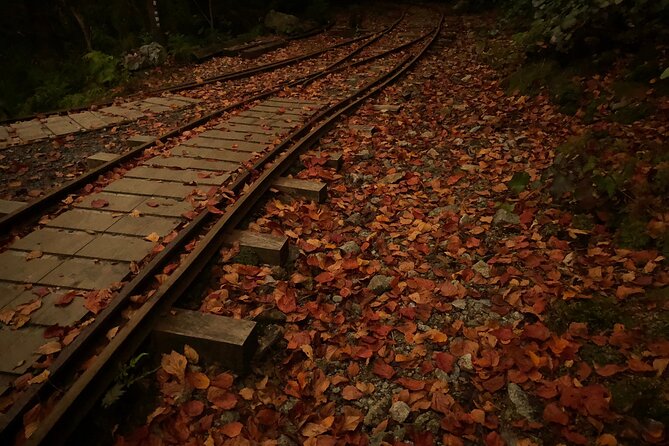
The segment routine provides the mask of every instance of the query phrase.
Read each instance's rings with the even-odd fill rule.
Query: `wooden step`
[[[325,201],[327,197],[327,184],[319,182],[307,180],[288,178],[280,178],[273,183],[273,187],[282,192],[297,196],[301,196],[321,203]]]
[[[236,372],[243,373],[247,371],[252,357],[257,348],[257,326],[256,322],[231,318],[202,312],[186,310],[172,310],[162,318],[152,332],[152,340],[157,351],[166,352],[174,351],[183,352],[185,343],[194,348],[207,363],[217,363]]]
[[[287,237],[277,236],[269,234],[265,234],[247,230],[235,230],[223,240],[228,245],[232,245],[239,242],[240,249],[248,251],[257,257],[259,262],[267,264],[278,265],[283,265],[288,255],[288,241]]]

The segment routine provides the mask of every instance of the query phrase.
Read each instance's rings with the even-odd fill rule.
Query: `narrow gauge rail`
[[[377,36],[355,49],[318,72],[301,77],[292,81],[282,82],[261,91],[253,93],[248,97],[228,106],[215,110],[200,118],[194,120],[157,138],[153,141],[138,146],[115,159],[88,171],[82,175],[54,190],[7,215],[0,217],[0,234],[9,233],[12,228],[34,220],[45,210],[49,207],[57,204],[69,194],[75,192],[104,174],[142,154],[145,150],[159,144],[166,143],[169,139],[174,138],[189,130],[205,124],[209,121],[230,111],[257,100],[265,98],[280,91],[284,88],[313,81],[343,69],[364,64],[376,59],[401,50],[413,44],[413,41],[384,52],[353,62],[349,62],[363,50],[373,44],[397,26],[404,17],[404,15]]]
[[[112,341],[100,352],[92,366],[83,373],[58,402],[30,439],[30,444],[55,444],[63,442],[76,423],[105,388],[117,370],[112,366],[124,361],[148,334],[154,321],[164,311],[185,291],[210,258],[215,255],[222,243],[222,234],[235,227],[269,187],[290,165],[300,152],[315,142],[339,116],[353,110],[365,100],[398,78],[420,58],[440,34],[443,17],[434,31],[393,49],[334,70],[325,70],[318,78],[353,65],[361,65],[416,44],[427,37],[428,41],[415,55],[407,55],[390,71],[381,75],[361,89],[313,117],[280,144],[254,163],[253,170],[258,171],[272,161],[276,161],[271,167],[262,173],[225,213],[216,221],[215,213],[205,210],[200,214],[119,293],[110,306],[97,317],[92,325],[75,340],[53,363],[50,383],[33,385],[24,397],[3,417],[0,438],[9,444],[21,427],[22,415],[42,398],[46,397],[53,386],[58,386],[66,381],[66,372],[74,369],[74,356],[80,356],[84,347],[89,347],[116,317],[129,297],[145,286],[170,255],[177,251],[208,225],[212,227],[185,260],[126,324]],[[251,171],[243,171],[228,188],[240,192],[252,177]],[[264,97],[272,93],[262,93]]]
[[[241,78],[289,65],[312,57],[316,57],[324,53],[340,47],[348,45],[370,37],[374,34],[366,34],[358,37],[351,38],[328,47],[278,61],[260,65],[230,72],[223,73],[204,79],[201,83],[187,82],[144,92],[128,96],[133,97],[143,96],[170,91],[176,91],[191,88],[193,84],[204,85],[215,82]],[[80,106],[55,110],[51,112],[43,113],[38,113],[0,120],[0,125],[7,125],[18,122],[34,119],[45,115],[52,116],[61,115],[81,111],[88,110],[91,106]],[[310,32],[303,35],[287,39],[290,40],[298,40],[316,35],[327,31],[332,25],[330,24],[316,33]],[[98,102],[91,105],[100,106],[110,105],[115,101],[113,99],[106,101]]]

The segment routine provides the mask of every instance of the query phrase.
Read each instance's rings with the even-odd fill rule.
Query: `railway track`
[[[156,321],[186,291],[224,243],[225,236],[233,230],[271,187],[291,187],[281,183],[281,175],[343,114],[348,113],[402,75],[422,56],[439,35],[443,18],[434,29],[401,44],[362,56],[359,48],[319,72],[293,81],[279,84],[212,113],[158,139],[162,147],[150,142],[70,183],[26,207],[0,219],[0,230],[8,230],[27,220],[39,219],[45,228],[31,231],[23,227],[17,231],[22,237],[0,256],[0,279],[9,292],[29,293],[39,290],[39,302],[51,297],[63,300],[52,291],[58,289],[74,300],[88,310],[102,299],[106,305],[61,352],[46,353],[48,373],[42,381],[36,373],[0,420],[0,439],[8,444],[29,430],[29,444],[61,444],[115,376],[119,365],[128,359],[151,331]],[[356,80],[335,101],[323,87],[337,77]],[[103,284],[125,281],[129,270],[136,270],[134,277],[121,287],[103,288]],[[24,311],[24,307],[9,320],[26,323]],[[54,217],[52,207],[64,199],[66,206]],[[128,321],[122,317],[134,300],[136,308]],[[43,410],[46,414],[39,423],[31,424],[31,417]],[[35,342],[35,335],[22,340],[14,339],[24,347]],[[106,345],[101,342],[114,326],[117,331]],[[75,381],[76,372],[81,370],[82,358],[91,360]],[[152,288],[145,301],[137,306],[137,298]],[[31,365],[25,358],[20,373],[26,373]],[[83,190],[83,195],[75,200],[69,195]],[[30,290],[16,285],[30,283]],[[197,128],[197,137],[188,134]],[[194,210],[189,202],[199,203]]]
[[[337,49],[346,47],[367,39],[373,39],[390,31],[400,21],[398,20],[377,34],[368,34],[348,39],[325,48],[318,49],[280,60],[212,76],[207,78],[154,89],[125,97],[132,100],[119,103],[116,99],[95,104],[94,111],[88,106],[59,110],[49,114],[45,119],[39,119],[45,114],[38,114],[9,119],[0,122],[0,146],[11,146],[27,144],[46,138],[60,137],[71,134],[103,129],[120,124],[124,124],[143,117],[145,113],[159,113],[186,108],[198,103],[175,93],[191,89],[205,87],[212,84],[247,78],[289,66],[324,55]],[[18,140],[18,144],[11,143]]]

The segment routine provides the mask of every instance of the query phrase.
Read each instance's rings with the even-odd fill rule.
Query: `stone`
[[[156,141],[156,137],[148,135],[133,135],[127,139],[127,143],[132,147],[135,147],[140,146],[146,144],[152,143]]]
[[[185,170],[179,170],[164,168],[160,168],[144,166],[138,166],[126,172],[125,176],[131,178],[136,178],[150,180],[157,180],[189,184],[213,185],[220,186],[229,178],[229,174],[220,174],[209,171]]]
[[[35,351],[48,341],[43,336],[44,328],[32,327],[28,326],[15,330],[4,328],[0,329],[0,350],[2,353],[2,361],[0,361],[0,372],[19,375],[25,372],[39,356]]]
[[[25,202],[5,200],[0,199],[0,216],[6,215],[11,213],[25,206],[26,204]]]
[[[101,234],[77,252],[76,255],[82,257],[96,258],[105,260],[129,262],[133,261],[137,262],[143,259],[153,248],[155,244],[140,238],[106,234]]]
[[[136,50],[125,55],[123,61],[125,68],[131,71],[136,71],[145,68],[159,66],[164,62],[167,56],[167,51],[163,46],[156,42],[152,42],[149,44],[143,45]]]
[[[45,128],[39,120],[33,120],[29,121],[19,122],[11,125],[19,139],[24,142],[46,138],[54,135],[49,130]]]
[[[188,186],[176,183],[155,181],[131,178],[123,178],[113,182],[106,187],[103,191],[121,193],[131,195],[140,195],[182,199],[192,193],[195,188],[194,186]]]
[[[141,215],[137,217],[130,215],[126,215],[119,220],[105,231],[112,234],[131,235],[141,237],[145,237],[154,232],[162,237],[168,234],[180,224],[181,220],[173,218],[169,218],[153,216]]]
[[[112,161],[119,157],[119,155],[113,153],[103,152],[98,152],[86,158],[87,166],[92,169],[111,161]]]
[[[485,278],[490,278],[491,273],[490,268],[490,266],[485,262],[481,260],[482,261],[480,261],[473,265],[472,270],[479,274]]]
[[[454,308],[461,309],[461,310],[466,308],[467,304],[466,300],[462,299],[457,299],[453,301],[452,300],[451,304]]]
[[[34,283],[42,278],[62,263],[62,260],[56,257],[45,254],[38,258],[34,258],[30,260],[25,259],[28,253],[9,250],[0,254],[0,280],[12,282]]]
[[[148,165],[162,167],[171,167],[183,169],[193,169],[213,171],[228,172],[236,170],[239,166],[239,164],[225,161],[209,161],[211,160],[175,156],[171,157],[163,157],[159,156],[150,159],[145,162]]]
[[[378,425],[385,417],[392,403],[391,397],[387,396],[381,396],[381,398],[370,405],[366,415],[365,416],[363,421],[365,425],[370,427]]]
[[[354,241],[349,241],[345,243],[339,248],[346,254],[357,254],[360,252],[360,248],[358,244]]]
[[[335,295],[332,297],[332,301],[335,303],[341,303],[343,301],[343,297],[339,295]]]
[[[48,228],[44,228],[32,232],[12,244],[12,249],[27,251],[39,251],[49,254],[72,255],[92,241],[96,237],[86,232],[52,229]]]
[[[526,393],[517,384],[513,383],[508,383],[507,388],[507,393],[509,397],[514,406],[515,411],[520,415],[528,420],[533,420],[533,410],[530,404],[529,399]]]
[[[410,407],[406,403],[402,401],[397,401],[393,403],[389,411],[391,418],[398,423],[402,423],[406,420],[409,415],[411,411]]]
[[[170,152],[173,155],[188,157],[226,161],[238,163],[249,161],[254,155],[249,152],[237,152],[230,150],[185,146],[181,145],[172,149]]]
[[[120,106],[113,105],[99,109],[99,112],[105,114],[119,116],[126,119],[123,120],[134,120],[139,119],[145,116],[144,114],[136,110]]]
[[[126,195],[101,192],[85,196],[82,201],[74,204],[74,207],[86,209],[95,209],[114,212],[124,212],[129,213],[145,200],[145,197],[134,195]],[[95,202],[96,206],[93,205]]]
[[[391,284],[394,278],[390,276],[380,275],[375,275],[370,281],[367,288],[373,291],[378,294],[380,294],[391,289]]]
[[[130,271],[129,265],[125,263],[117,263],[80,258],[71,258],[64,261],[56,268],[37,282],[44,285],[65,287],[89,290],[104,289],[109,287],[113,283],[122,281]]]
[[[360,226],[363,222],[362,216],[360,213],[356,212],[356,213],[351,214],[345,221],[350,224],[356,226]]]
[[[56,136],[60,136],[77,132],[81,130],[81,127],[73,120],[66,116],[54,116],[46,118],[44,125]]]
[[[56,228],[71,229],[76,229],[86,231],[102,232],[114,224],[121,217],[112,213],[80,209],[74,209],[65,212],[52,220],[46,223],[47,226]]]
[[[69,115],[70,120],[71,119],[84,129],[90,130],[102,128],[108,125],[108,120],[102,118],[102,115],[94,112],[88,111],[81,112]]]
[[[512,212],[504,208],[499,208],[495,214],[493,218],[493,224],[498,225],[506,225],[504,224],[516,225],[520,223],[519,216]]]
[[[472,356],[469,352],[459,358],[457,362],[459,367],[462,369],[470,372],[474,370],[474,368],[472,360]]]
[[[299,18],[293,15],[287,14],[273,10],[270,10],[265,17],[264,22],[265,27],[266,27],[273,31],[284,34],[289,34],[298,30],[300,22]]]

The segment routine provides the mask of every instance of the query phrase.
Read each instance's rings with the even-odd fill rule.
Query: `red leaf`
[[[506,384],[504,375],[499,375],[484,382],[483,383],[483,387],[489,392],[493,393],[501,389]]]
[[[395,372],[394,368],[381,360],[377,360],[374,364],[373,369],[373,373],[385,379],[390,379],[394,376]]]
[[[422,381],[417,380],[409,378],[403,377],[402,377],[398,379],[397,378],[396,382],[406,388],[413,391],[422,390],[426,384]]]
[[[543,341],[547,340],[550,336],[550,330],[544,325],[540,322],[533,324],[529,324],[525,326],[523,332],[525,336],[529,338],[538,340]]]
[[[543,417],[545,421],[556,423],[565,426],[569,423],[569,418],[568,414],[563,411],[556,403],[549,403],[545,408],[543,413]]]
[[[349,385],[342,390],[342,397],[346,400],[350,401],[352,400],[356,400],[363,396],[363,394],[360,390],[353,386]]]
[[[330,271],[326,271],[319,274],[315,277],[315,280],[320,283],[326,283],[331,281],[335,278],[333,274]]]
[[[453,369],[453,365],[456,359],[455,357],[449,353],[445,352],[439,352],[435,354],[435,358],[436,366],[440,369],[449,374]]]
[[[91,202],[91,207],[96,208],[103,208],[109,205],[109,203],[107,200],[103,199],[96,199]]]
[[[59,306],[67,306],[73,301],[77,294],[77,291],[70,291],[60,296],[55,300],[54,305]]]
[[[204,410],[205,406],[201,401],[196,400],[192,400],[185,403],[182,407],[184,413],[191,417],[196,417],[202,414]]]
[[[238,422],[232,422],[225,425],[220,428],[222,433],[229,437],[233,438],[238,436],[241,432],[243,427],[242,423]]]

